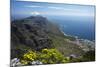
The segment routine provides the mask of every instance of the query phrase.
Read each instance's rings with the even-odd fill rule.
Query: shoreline
[[[85,40],[93,42],[95,42],[95,40],[92,40],[80,38],[78,36],[70,35],[66,34],[65,32],[60,29],[60,30],[63,34],[65,36],[69,36],[74,37],[79,40]]]

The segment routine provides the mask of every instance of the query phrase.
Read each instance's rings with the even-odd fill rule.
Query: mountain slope
[[[29,49],[33,49],[38,51],[44,48],[52,48],[53,47],[52,42],[48,37],[48,36],[45,32],[46,30],[44,28],[45,24],[45,20],[47,22],[45,19],[45,18],[38,16],[36,17],[29,17],[22,20],[16,20],[11,23],[11,48],[12,58],[15,57],[17,56],[15,55],[20,55],[20,54],[25,52],[25,50]]]
[[[67,39],[69,40],[74,38],[72,37],[68,37],[63,34],[59,28],[59,26],[58,25],[53,23],[54,22],[50,22],[47,18],[40,16],[30,16],[32,17],[25,18],[21,20],[18,20],[12,21],[11,26],[11,58],[13,58],[18,57],[24,53],[28,50],[30,49],[34,50],[39,51],[42,49],[47,48],[55,48],[59,50],[60,52],[66,56],[71,56],[69,55],[73,54],[77,56],[79,56],[83,54],[84,52],[80,47],[75,44],[68,42]]]

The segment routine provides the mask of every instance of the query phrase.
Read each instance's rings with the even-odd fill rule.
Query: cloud
[[[46,8],[50,9],[57,10],[69,11],[73,11],[74,10],[72,9],[68,8],[70,9],[61,7],[51,6],[45,6],[33,5],[29,5],[24,7],[35,8]],[[79,12],[81,10],[77,9],[75,10],[74,11],[75,12]]]
[[[72,9],[68,9],[61,7],[56,7],[50,6],[52,7],[47,7],[53,9],[64,10],[74,10]]]
[[[36,8],[40,7],[45,8],[56,9],[64,9],[64,8],[51,6],[38,6],[32,5],[30,6],[25,6],[28,7]]]
[[[57,9],[62,9],[64,8],[56,7],[50,6],[52,7],[48,7],[46,8]]]
[[[25,7],[30,7],[34,8],[35,7],[36,8],[41,7],[43,6],[36,6],[32,5],[34,6],[27,6]]]
[[[68,15],[72,16],[70,15],[81,16],[79,15],[84,16],[91,16],[89,12],[89,14],[86,13],[86,15],[83,11],[82,13],[79,9],[72,10],[74,9],[68,9],[61,7],[49,6],[27,6],[25,7],[36,8],[47,8],[52,10],[52,9],[57,11],[53,13],[52,11],[48,12],[39,12],[35,11],[30,13],[33,15],[37,15],[44,14],[49,15],[47,14],[52,15]]]
[[[71,10],[73,9],[68,9],[60,7],[50,6],[37,6],[33,5],[31,6],[27,6],[25,7],[36,8],[46,8],[59,10]]]
[[[33,15],[40,15],[40,13],[36,11],[30,13]]]

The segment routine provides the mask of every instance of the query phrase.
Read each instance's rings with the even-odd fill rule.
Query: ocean
[[[74,20],[70,18],[66,19],[68,18],[64,19],[66,18],[61,19],[63,18],[55,18],[57,19],[51,18],[49,16],[49,19],[53,22],[58,24],[60,28],[65,34],[74,36],[78,36],[78,38],[83,39],[87,39],[92,41],[95,40],[95,22],[93,18],[92,18],[89,20],[76,20],[78,19]]]

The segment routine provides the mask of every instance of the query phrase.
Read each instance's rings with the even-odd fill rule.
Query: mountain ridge
[[[11,55],[12,57],[10,58],[14,58],[21,55],[27,51],[25,50],[32,49],[38,51],[42,50],[40,49],[49,48],[55,48],[59,50],[60,52],[66,56],[71,56],[69,55],[73,54],[77,56],[83,55],[84,53],[84,51],[82,49],[85,47],[81,48],[75,43],[71,43],[76,40],[76,38],[71,36],[65,36],[62,32],[57,24],[55,24],[49,20],[45,17],[39,16],[32,16],[19,20],[12,21],[11,26],[11,51],[12,55]],[[70,43],[69,41],[70,39]]]

